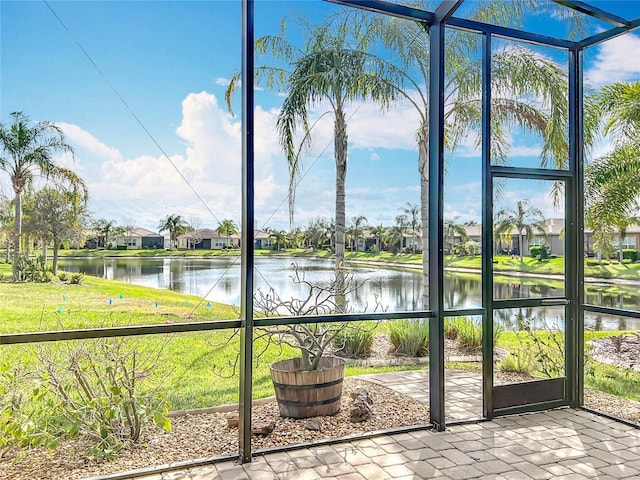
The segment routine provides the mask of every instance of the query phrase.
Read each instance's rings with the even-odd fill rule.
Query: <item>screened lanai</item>
[[[169,356],[187,358],[194,338],[204,351],[192,366],[213,352],[225,351],[224,363],[206,373],[208,389],[226,377],[232,378],[223,401],[199,390],[177,410],[192,417],[202,412],[237,412],[237,429],[229,427],[233,440],[207,455],[182,453],[171,461],[100,471],[102,478],[138,477],[232,461],[248,465],[258,456],[370,439],[378,445],[419,439],[427,430],[443,435],[497,419],[526,418],[526,429],[550,417],[506,417],[550,410],[554,421],[597,412],[606,427],[634,433],[639,422],[607,413],[585,401],[585,361],[589,347],[584,332],[604,323],[627,337],[640,329],[640,307],[623,292],[612,300],[603,300],[605,287],[635,288],[634,278],[614,276],[592,286],[585,271],[593,261],[599,236],[585,194],[585,168],[602,157],[616,139],[594,140],[604,127],[591,117],[592,94],[607,82],[605,69],[597,70],[617,50],[605,47],[610,42],[638,42],[640,3],[560,0],[511,2],[456,0],[421,2],[362,0],[291,2],[284,22],[265,0],[238,2],[226,39],[238,60],[217,100],[236,121],[238,147],[233,186],[240,199],[232,213],[219,214],[216,205],[204,202],[205,215],[238,216],[238,260],[225,266],[221,279],[235,267],[239,286],[237,309],[218,313],[207,295],[219,286],[219,279],[199,298],[171,306],[163,315],[185,308],[183,320],[157,321],[159,302],[145,306],[152,321],[128,317],[118,325],[95,326],[81,321],[22,331],[20,326],[0,332],[0,346],[15,359],[17,348],[119,340],[141,342],[131,348],[145,350],[147,340],[166,344]],[[295,432],[276,445],[254,431],[269,415],[258,409],[270,386],[265,387],[265,362],[291,355],[291,348],[271,353],[269,339],[292,325],[337,327],[388,325],[396,320],[428,324],[428,342],[419,362],[353,363],[347,376],[383,385],[423,406],[421,414],[396,424],[356,431],[329,428],[307,437],[286,423],[275,428]],[[269,270],[262,262],[260,239],[269,238],[280,249],[277,229],[305,209],[325,213],[332,219],[329,263],[316,268],[326,275],[357,267],[360,239],[363,251],[381,250],[372,222],[359,240],[357,215],[382,223],[400,220],[399,254],[413,255],[414,276],[390,287],[369,269],[357,274],[348,291],[348,305],[326,310],[268,310],[275,276],[306,280],[287,269]],[[344,93],[333,98],[312,82],[330,67],[322,63],[312,74],[298,70],[317,53],[326,53],[317,38],[330,38],[328,52],[363,51],[363,57],[345,56],[331,74],[346,86]],[[542,246],[546,251],[539,263],[563,258],[559,272],[527,271],[505,278],[498,255],[516,264]],[[471,355],[453,346],[446,327],[460,317],[478,326],[481,346]],[[507,355],[516,364],[526,356],[541,366],[532,377],[505,374],[500,365]],[[477,279],[470,283],[468,265],[455,265],[454,244],[475,250]],[[544,213],[516,228],[504,222],[515,204],[517,213],[532,207]],[[629,57],[625,81],[637,80],[640,61]],[[623,243],[634,238],[631,225],[618,233],[618,241],[622,266]],[[113,291],[108,307],[124,305],[129,295]],[[265,181],[270,168],[286,180],[276,187]],[[283,146],[278,156],[265,154],[276,136]],[[468,214],[471,220],[461,234],[453,221]],[[358,290],[367,282],[380,289],[358,298]],[[58,315],[83,308],[63,303],[56,307]],[[302,105],[295,105],[294,86],[307,95]],[[177,393],[184,385],[178,379],[168,388]],[[388,209],[389,191],[401,192]],[[330,191],[311,188],[313,183],[330,185]],[[189,186],[199,200],[201,191],[195,182]],[[302,463],[288,473],[292,479],[303,468]],[[521,426],[505,419],[504,429]],[[173,174],[179,181],[186,179],[178,168]],[[353,383],[348,391],[354,391],[367,383]],[[351,70],[365,73],[355,82]],[[125,104],[142,128],[140,116]],[[272,186],[280,197],[266,197]],[[268,90],[279,100],[265,100]],[[396,258],[393,268],[407,268]],[[220,143],[208,146],[213,156]],[[379,76],[369,84],[371,71]]]

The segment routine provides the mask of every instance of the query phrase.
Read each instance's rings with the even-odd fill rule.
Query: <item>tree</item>
[[[6,261],[10,262],[11,242],[11,232],[13,228],[13,223],[14,215],[11,203],[7,197],[2,193],[0,193],[0,238],[4,237],[6,244]]]
[[[459,236],[462,242],[466,242],[468,238],[466,229],[466,225],[458,223],[459,215],[451,219],[446,219],[444,222],[444,235],[447,242],[451,254],[454,244],[456,235]]]
[[[125,238],[126,249],[128,250],[132,242],[131,240],[133,231],[136,227],[135,228],[136,222],[134,218],[128,217],[124,217],[122,223],[122,231]]]
[[[389,233],[387,228],[381,224],[371,229],[371,233],[376,240],[376,245],[379,252],[383,250],[384,245],[389,239]]]
[[[92,222],[92,227],[91,227],[98,236],[97,242],[97,246],[105,248],[108,247],[108,243],[110,236],[114,234],[117,227],[114,220],[99,219]]]
[[[192,246],[193,250],[195,250],[197,245],[203,240],[200,237],[200,230],[202,222],[198,216],[190,216],[188,221],[188,225],[187,229],[190,234],[189,239],[190,245],[187,247]]]
[[[327,232],[329,228],[325,219],[318,217],[310,222],[305,231],[304,236],[306,242],[316,250],[320,249],[325,243],[328,243],[328,237]]]
[[[418,249],[416,248],[417,242],[418,231],[421,227],[420,222],[421,210],[419,205],[407,202],[407,206],[400,209],[407,217],[409,224],[411,230],[413,243],[413,248],[414,252]]]
[[[609,253],[614,249],[613,238],[616,230],[627,224],[628,220],[636,215],[638,208],[638,198],[640,194],[640,82],[633,83],[617,83],[603,88],[597,97],[604,126],[604,133],[612,136],[613,149],[605,155],[596,159],[585,168],[585,223],[593,230],[594,244],[598,251],[598,259],[601,260],[603,253]]]
[[[160,222],[158,226],[158,231],[161,233],[166,231],[169,232],[170,238],[170,247],[177,247],[177,237],[183,234],[187,231],[188,225],[184,219],[180,215],[174,214],[169,214],[163,218]]]
[[[232,219],[225,219],[218,225],[217,232],[220,234],[225,234],[227,237],[227,247],[230,247],[230,235],[234,235],[238,233],[238,229]]]
[[[492,53],[491,154],[494,163],[506,163],[509,146],[509,136],[504,134],[505,127],[520,127],[539,136],[544,142],[539,161],[542,166],[564,167],[568,156],[567,120],[568,116],[567,91],[567,76],[563,69],[551,60],[522,47],[511,46]],[[401,76],[395,75],[387,81],[396,83],[396,92],[415,108],[419,118],[416,138],[421,191],[420,198],[422,234],[424,305],[428,307],[429,259],[428,241],[429,235],[429,128],[430,42],[428,34],[419,22],[408,22],[389,17],[357,12],[351,22],[367,25],[381,40],[388,53],[385,57],[394,62],[381,72],[402,72]],[[461,31],[448,31],[446,46],[446,76],[444,88],[444,142],[447,149],[454,150],[461,141],[471,137],[477,146],[481,143],[482,94],[480,42],[478,37]],[[469,18],[504,25],[518,25],[530,8],[549,9],[560,15],[565,15],[572,25],[579,25],[579,16],[545,2],[531,0],[527,2],[477,2],[478,7],[469,13]],[[592,118],[586,116],[585,141],[588,145],[592,140]]]
[[[367,218],[363,215],[352,217],[353,233],[355,250],[357,251],[358,247],[358,240],[360,237],[361,232],[362,234],[362,229],[366,227]]]
[[[344,264],[345,240],[345,183],[347,171],[347,120],[345,109],[353,100],[371,99],[379,102],[383,109],[396,95],[395,81],[388,81],[401,73],[387,72],[388,63],[368,53],[367,49],[372,38],[367,30],[345,17],[334,17],[319,26],[301,25],[308,40],[304,49],[299,49],[286,40],[284,30],[280,36],[269,36],[258,39],[256,43],[257,54],[267,54],[279,64],[286,62],[292,67],[290,71],[277,67],[261,66],[256,69],[257,80],[264,82],[268,87],[279,88],[287,92],[277,122],[278,137],[287,158],[290,174],[289,195],[290,221],[293,225],[293,216],[296,186],[303,164],[303,154],[311,141],[311,128],[308,108],[328,105],[333,118],[334,144],[334,158],[336,170],[335,229],[335,261],[339,273]],[[227,103],[230,108],[230,97],[237,84],[237,76],[227,91]],[[301,131],[302,142],[298,145],[299,135]]]
[[[8,172],[15,195],[14,214],[14,240],[13,277],[14,281],[20,281],[19,260],[21,253],[22,221],[22,193],[25,187],[31,183],[35,174],[41,174],[46,180],[69,185],[73,192],[78,192],[86,200],[89,196],[84,182],[75,172],[56,163],[54,157],[55,153],[73,153],[72,147],[66,143],[64,135],[61,129],[52,123],[44,121],[31,125],[28,117],[23,112],[14,112],[10,115],[13,121],[10,125],[0,122],[0,170]]]
[[[273,242],[276,247],[276,250],[280,251],[282,249],[286,249],[286,248],[290,241],[290,237],[288,233],[284,230],[273,230],[269,233],[269,237]]]
[[[509,235],[515,230],[518,234],[518,244],[520,261],[523,262],[523,245],[522,238],[525,234],[530,242],[538,233],[546,239],[547,236],[544,227],[542,212],[538,209],[530,204],[529,200],[525,199],[516,202],[516,209],[501,209],[496,214],[496,233]]]
[[[399,243],[399,252],[402,253],[403,249],[404,242],[403,242],[408,222],[408,219],[406,215],[402,214],[395,217],[396,224],[392,227],[390,234],[390,243],[392,244]]]
[[[52,268],[53,274],[57,276],[59,250],[62,243],[67,240],[72,241],[79,241],[83,237],[88,218],[86,210],[86,203],[71,191],[57,190],[45,186],[44,188],[32,194],[29,198],[25,198],[24,210],[25,216],[25,231],[30,231],[40,238],[43,244],[43,256],[46,263],[46,249],[49,242],[53,243],[53,261]]]

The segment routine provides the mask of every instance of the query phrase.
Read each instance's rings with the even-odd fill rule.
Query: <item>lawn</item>
[[[238,313],[230,306],[200,301],[197,297],[87,276],[79,286],[57,281],[45,284],[0,282],[0,333],[17,333],[82,328],[220,320],[238,318]],[[132,343],[135,349],[150,356],[159,351],[163,352],[154,370],[154,376],[162,381],[161,392],[166,394],[172,405],[172,409],[199,408],[238,402],[239,380],[230,367],[235,361],[239,345],[239,337],[229,330],[131,337],[125,341]],[[294,348],[270,346],[254,366],[253,397],[260,398],[274,394],[269,372],[269,365],[278,359],[296,356]],[[36,360],[35,355],[42,345],[0,345],[0,372],[3,366],[29,365]],[[347,366],[346,376],[409,369],[406,367],[385,367],[367,368]],[[63,348],[78,346],[84,341],[71,341],[44,345],[54,356]],[[0,264],[0,272],[10,273],[6,265]],[[262,351],[264,345],[256,342],[255,351]],[[87,340],[88,344],[102,340]]]
[[[542,261],[529,257],[523,257],[522,263],[517,255],[514,259],[507,255],[495,255],[493,266],[494,271],[502,272],[513,271],[537,275],[565,275],[564,257],[552,258]],[[614,278],[640,280],[640,263],[628,264],[613,263],[608,265],[585,266],[585,277],[602,278]],[[480,256],[468,257],[445,256],[445,268],[459,268],[479,270],[482,268],[482,261]]]
[[[187,250],[165,249],[121,250],[107,249],[60,250],[60,256],[87,257],[203,257],[208,258],[222,256],[238,256],[242,251],[238,249],[222,250]],[[552,258],[542,261],[527,256],[523,257],[523,261],[517,256],[513,258],[508,255],[494,255],[493,271],[514,272],[520,272],[537,275],[565,275],[564,257]],[[345,256],[346,261],[354,263],[363,262],[367,263],[400,264],[419,267],[422,263],[422,254],[381,252],[377,253],[369,252],[352,252],[346,251]],[[585,276],[596,278],[616,278],[636,280],[640,279],[640,263],[629,264],[587,265],[585,260]],[[278,251],[270,250],[255,250],[254,255],[259,256],[280,256],[322,258],[330,259],[335,257],[330,250],[287,249]],[[481,270],[482,266],[481,256],[445,256],[445,268],[457,268]],[[4,251],[0,248],[0,257]]]

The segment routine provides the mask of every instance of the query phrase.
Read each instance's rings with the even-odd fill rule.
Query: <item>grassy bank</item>
[[[113,250],[101,250],[82,249],[78,250],[60,250],[60,256],[79,257],[202,257],[209,258],[223,256],[235,256],[240,255],[240,250],[179,250],[175,249]],[[495,255],[493,266],[495,272],[520,272],[536,275],[565,275],[564,258],[553,258],[542,261],[529,257],[524,257],[522,263],[519,258],[506,255]],[[352,252],[346,251],[345,255],[346,261],[355,263],[359,262],[403,265],[420,267],[422,263],[422,254],[405,254],[386,252],[373,253],[369,252]],[[585,260],[585,276],[594,278],[640,280],[640,263],[631,264],[587,265]],[[279,251],[269,250],[255,250],[255,256],[282,256],[306,258],[323,258],[330,259],[334,257],[332,252],[325,250],[316,251],[300,249],[288,249]],[[467,257],[445,256],[445,268],[459,268],[476,270],[480,271],[482,267],[480,256]]]
[[[79,286],[56,281],[44,284],[0,282],[0,333],[16,333],[100,327],[220,320],[238,318],[238,313],[230,306],[205,302],[193,296],[87,276]],[[163,351],[154,371],[154,377],[162,379],[161,390],[172,403],[172,409],[199,408],[238,402],[238,379],[229,366],[235,362],[240,340],[231,330],[218,331],[132,337],[127,340],[136,350],[149,355]],[[36,361],[36,354],[43,345],[55,356],[64,349],[78,345],[83,341],[69,341],[56,344],[0,346],[0,366],[30,365]],[[274,394],[269,372],[269,365],[278,359],[297,356],[297,352],[290,347],[270,346],[254,366],[254,399]],[[347,367],[346,375],[412,369],[406,366],[369,368]],[[256,352],[265,349],[258,341],[255,345]],[[0,271],[9,271],[6,265],[0,265]],[[96,340],[86,340],[90,344]]]

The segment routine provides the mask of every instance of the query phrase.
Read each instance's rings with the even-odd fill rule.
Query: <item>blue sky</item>
[[[240,221],[240,120],[225,109],[224,94],[228,81],[240,68],[240,3],[236,1],[195,1],[49,2],[4,1],[0,2],[0,117],[5,123],[11,111],[22,110],[34,120],[49,120],[59,124],[76,150],[76,158],[62,157],[58,161],[75,169],[87,181],[91,197],[89,207],[95,218],[112,219],[119,223],[132,219],[137,225],[154,230],[162,217],[176,212],[201,227],[215,228],[224,217]],[[371,224],[391,224],[402,207],[419,202],[417,155],[414,141],[417,119],[409,105],[395,105],[384,115],[376,105],[361,102],[349,106],[349,161],[347,187],[347,219],[364,214]],[[283,92],[258,91],[256,109],[256,214],[259,227],[287,228],[287,169],[273,130]],[[319,123],[297,196],[296,223],[304,227],[312,217],[333,217],[334,173],[330,120]],[[445,216],[480,220],[480,158],[470,139],[450,156],[446,182]],[[586,79],[596,86],[622,80],[640,80],[640,34],[627,35],[587,52],[585,65]],[[278,33],[282,17],[295,11],[316,20],[338,8],[320,1],[262,1],[256,4],[256,36]],[[505,204],[519,196],[528,198],[549,216],[556,216],[546,189],[533,182],[523,182],[505,195]],[[534,164],[539,147],[537,140],[514,131],[511,139],[513,164]],[[533,14],[527,21],[529,27],[560,35],[566,30],[559,20]],[[640,2],[596,2],[599,6],[629,17],[640,15]],[[6,175],[0,173],[0,188],[9,198],[13,195]],[[539,53],[560,62],[562,54],[546,50]],[[595,33],[603,26],[595,20],[586,27]],[[292,41],[302,43],[303,39],[291,29]],[[607,150],[604,141],[596,153]],[[322,109],[316,108],[313,115],[321,115]]]

